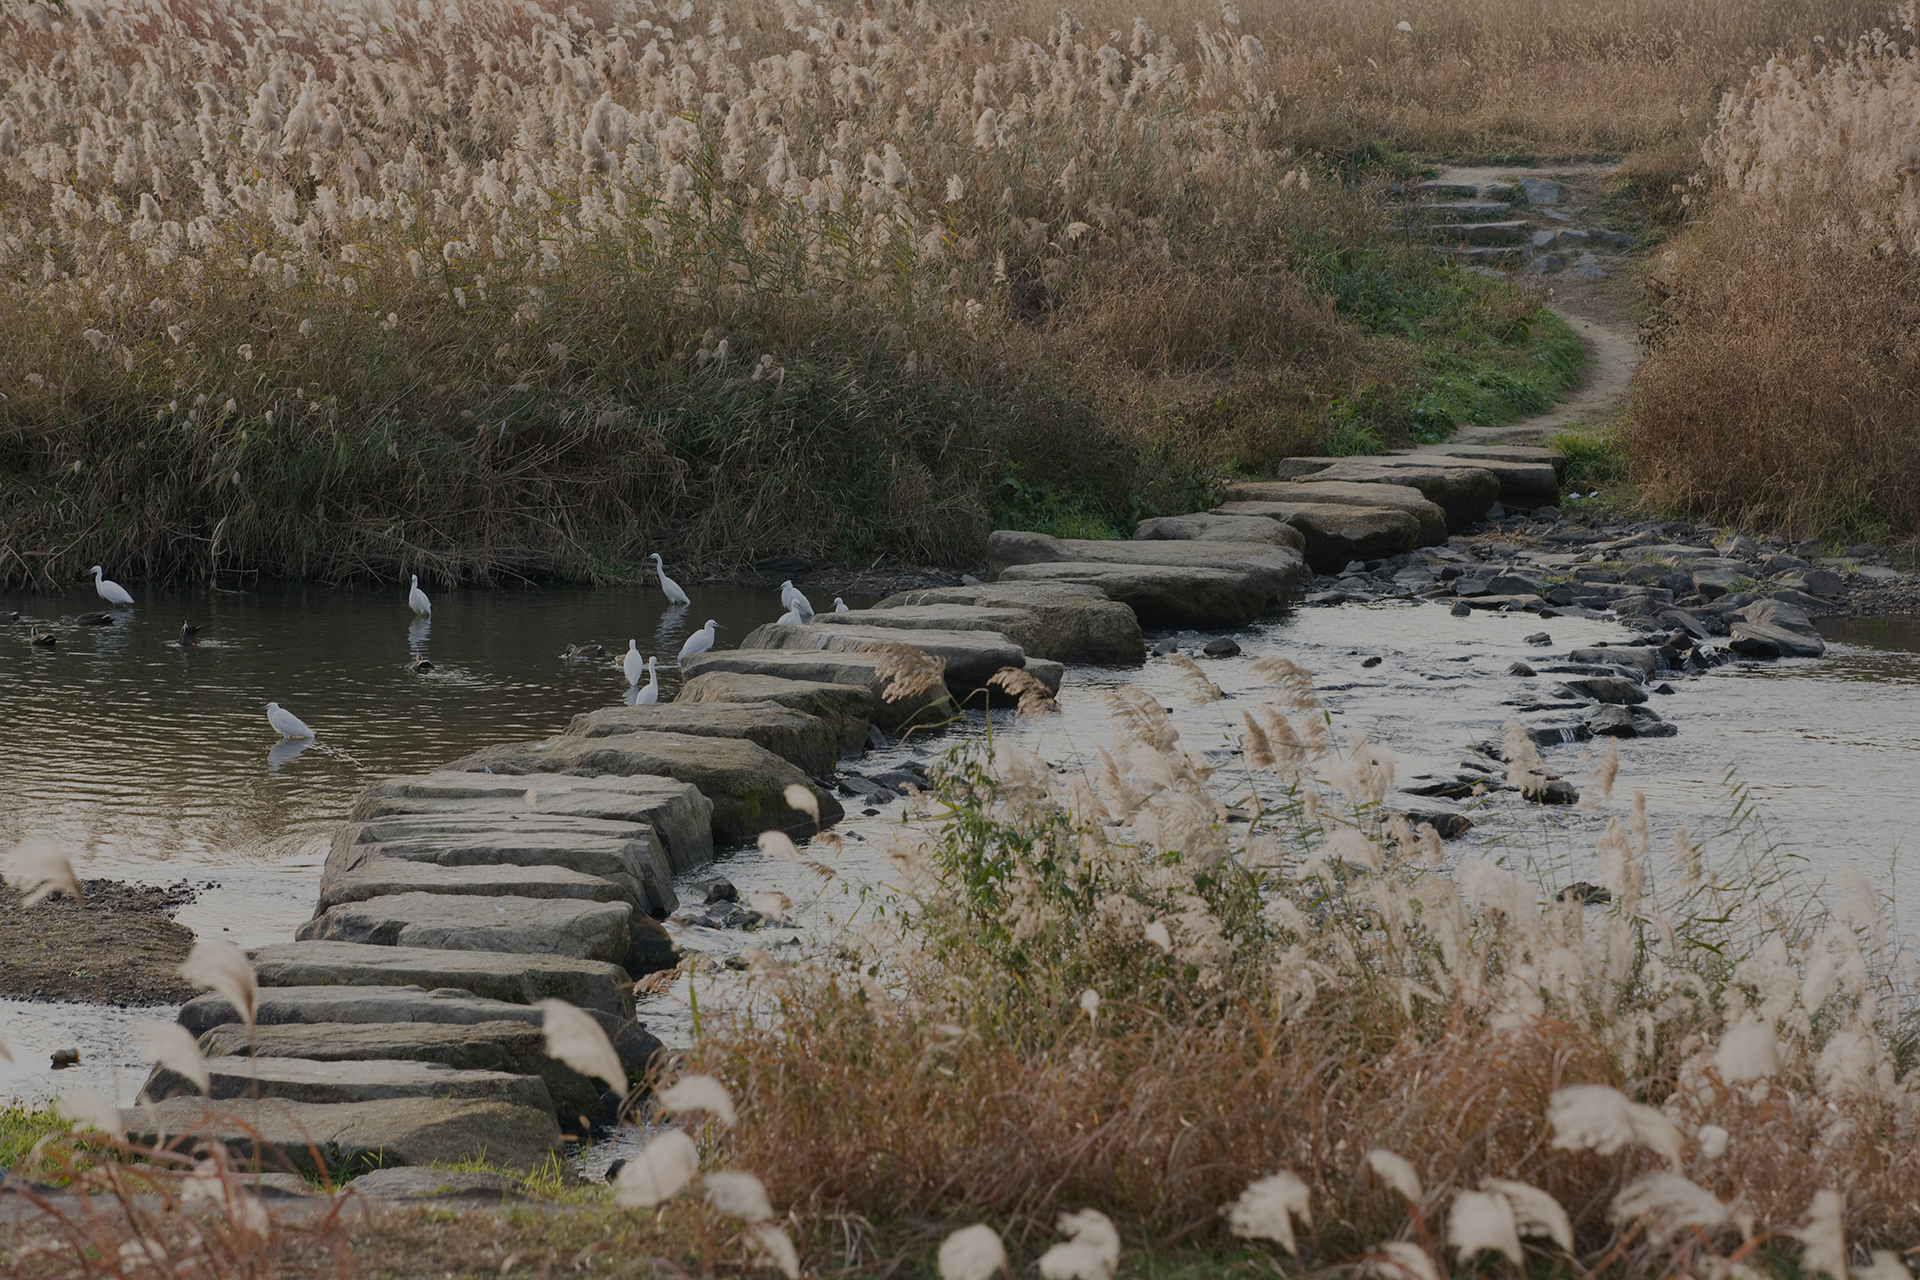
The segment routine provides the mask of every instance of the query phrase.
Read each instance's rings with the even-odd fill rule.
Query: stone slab
[[[590,738],[646,732],[658,732],[746,739],[810,774],[833,773],[840,755],[839,734],[825,720],[801,710],[766,701],[753,704],[677,700],[669,703],[602,709],[573,716],[565,732],[570,736]]]
[[[694,657],[682,664],[682,676],[690,681],[710,672],[726,672],[829,684],[848,685],[865,689],[872,697],[866,704],[870,721],[890,733],[915,723],[934,723],[954,715],[958,711],[946,691],[936,688],[923,694],[888,703],[883,696],[887,683],[879,673],[880,659],[869,653],[751,649],[714,650]]]
[[[487,999],[525,1005],[552,998],[629,1020],[635,1015],[628,975],[621,965],[542,954],[484,952],[330,942],[293,942],[258,947],[249,952],[261,987],[318,987],[417,986],[425,989],[458,988]]]
[[[323,873],[317,913],[342,903],[415,892],[495,898],[509,896],[623,903],[642,911],[650,910],[644,885],[629,877],[605,878],[585,875],[563,867],[505,865],[449,866],[382,856],[377,846],[356,845],[341,859],[330,857]]]
[[[396,815],[486,816],[515,813],[572,817],[645,824],[658,836],[676,873],[693,869],[712,861],[711,804],[695,786],[666,776],[587,776],[525,773],[510,777],[443,769],[430,775],[393,778],[372,784],[362,793],[348,817],[355,822]]]
[[[1563,478],[1568,464],[1566,456],[1557,450],[1534,446],[1510,445],[1446,445],[1434,451],[1449,457],[1472,461],[1491,461],[1551,466],[1558,476]]]
[[[1333,480],[1316,480],[1311,485],[1299,482],[1237,482],[1226,486],[1228,502],[1218,510],[1239,510],[1235,503],[1291,503],[1306,502],[1392,509],[1414,516],[1420,526],[1418,546],[1441,546],[1447,542],[1448,531],[1445,511],[1412,486],[1348,482]]]
[[[1285,520],[1263,514],[1234,514],[1216,510],[1185,515],[1156,517],[1139,522],[1133,536],[1135,541],[1220,541],[1262,543],[1305,550],[1302,531],[1290,528]]]
[[[369,1170],[356,1176],[348,1186],[349,1191],[359,1196],[408,1200],[457,1198],[485,1203],[525,1199],[524,1185],[518,1180],[501,1174],[473,1171],[460,1171],[414,1166],[394,1166]]]
[[[1408,513],[1387,508],[1328,503],[1263,501],[1259,502],[1229,502],[1216,510],[1225,513],[1242,513],[1266,515],[1284,521],[1304,534],[1306,563],[1321,575],[1337,574],[1351,561],[1389,558],[1413,549],[1420,541],[1420,522]]]
[[[994,626],[1023,648],[1030,660],[1037,657],[1065,663],[1138,664],[1145,660],[1145,645],[1138,618],[1126,604],[1109,599],[1097,588],[1082,583],[1000,582],[898,593],[876,603],[873,614],[920,608],[959,607],[978,609],[997,616],[1003,611],[1030,613],[1036,621]]]
[[[1445,512],[1449,533],[1460,534],[1485,518],[1487,511],[1500,496],[1500,481],[1491,471],[1464,465],[1448,465],[1439,459],[1432,466],[1375,458],[1283,458],[1276,468],[1281,479],[1297,479],[1307,483],[1372,483],[1414,488]]]
[[[532,1108],[554,1116],[554,1105],[542,1077],[487,1070],[466,1070],[410,1060],[353,1061],[225,1056],[207,1060],[211,1098],[218,1100],[258,1096],[310,1103],[351,1103],[410,1097],[481,1100]],[[141,1091],[141,1097],[154,1102],[176,1096],[201,1096],[197,1085],[165,1067],[156,1067]]]
[[[207,1057],[250,1056],[256,1059],[296,1058],[323,1061],[372,1062],[398,1060],[435,1063],[462,1070],[492,1071],[542,1077],[558,1114],[567,1118],[598,1115],[603,1086],[546,1055],[544,1034],[538,1023],[518,1020],[471,1023],[335,1023],[266,1025],[249,1030],[243,1023],[231,1022],[212,1027],[200,1037],[200,1048]],[[632,1073],[642,1068],[658,1041],[623,1055]],[[616,1039],[616,1048],[631,1047]]]
[[[1047,645],[1048,622],[1038,610],[1020,607],[978,607],[961,604],[908,606],[849,611],[843,614],[817,614],[810,625],[819,628],[851,628],[860,630],[913,633],[931,631],[996,633],[1022,650],[1026,669],[1034,673],[1036,664],[1052,661],[1037,657],[1023,636]],[[1137,634],[1139,624],[1128,614],[1127,622]],[[910,635],[885,637],[891,639],[898,638],[915,644]],[[1122,610],[1100,598],[1100,603]]]
[[[450,988],[430,989],[413,986],[325,986],[260,988],[255,1011],[255,1026],[290,1024],[411,1022],[468,1024],[495,1021],[523,1021],[538,1026],[545,1015],[536,1008],[480,997],[464,990]],[[214,1026],[241,1021],[240,1015],[225,997],[209,991],[185,1003],[178,1016],[178,1022],[198,1038]]]
[[[1242,626],[1261,616],[1273,603],[1269,581],[1263,576],[1216,568],[1181,568],[1150,565],[1061,563],[1014,565],[1001,572],[1000,581],[1007,583],[1068,583],[1098,587],[1109,598],[1130,608],[1143,626],[1178,629],[1218,629]]]
[[[843,816],[836,800],[794,765],[749,740],[655,732],[589,737],[562,735],[534,742],[493,744],[455,762],[452,768],[470,771],[490,770],[495,774],[563,773],[590,776],[664,775],[695,786],[710,803],[713,838],[725,841],[751,840],[765,830],[812,833],[815,819],[787,805],[785,789],[793,784],[807,787],[818,800],[820,825],[830,824]]]
[[[622,963],[628,954],[631,907],[624,902],[602,903],[573,899],[491,898],[408,892],[331,906],[296,930],[296,940],[540,954]]]
[[[1147,566],[1182,570],[1213,569],[1240,573],[1264,589],[1269,604],[1287,603],[1297,595],[1306,577],[1303,559],[1296,549],[1268,544],[1213,541],[1111,541],[1060,539],[1025,531],[996,530],[989,537],[985,557],[995,579],[1006,579],[1008,568],[1029,565],[1087,564],[1094,565]]]
[[[560,1150],[560,1130],[552,1115],[534,1108],[465,1100],[398,1098],[343,1104],[301,1103],[278,1098],[219,1101],[176,1096],[158,1104],[122,1110],[122,1119],[132,1140],[190,1152],[200,1142],[221,1142],[241,1163],[294,1172],[342,1175],[384,1165],[417,1165],[485,1160],[511,1169],[531,1171]]]
[[[867,745],[871,713],[880,710],[880,699],[864,686],[709,670],[686,681],[674,699],[674,705],[711,704],[757,706],[771,705],[794,709],[822,720],[835,736],[840,755],[859,754]]]
[[[498,806],[472,814],[394,815],[372,821],[345,824],[334,836],[323,876],[323,904],[328,876],[366,854],[442,868],[560,867],[577,874],[602,879],[632,890],[627,898],[640,910],[664,917],[679,905],[671,883],[675,870],[653,828],[643,824],[536,814]]]
[[[988,630],[907,629],[857,626],[844,623],[799,624],[776,622],[762,625],[741,640],[739,650],[764,649],[827,652],[864,653],[889,644],[908,644],[944,662],[946,687],[957,696],[983,688],[991,677],[1003,668],[1024,668],[1026,656],[1022,649],[1000,633]]]

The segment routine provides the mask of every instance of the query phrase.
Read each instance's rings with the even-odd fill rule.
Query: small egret
[[[799,624],[801,620],[800,616],[792,610],[788,610],[775,620],[779,624]]]
[[[96,590],[100,598],[115,606],[128,606],[134,603],[133,597],[119,584],[103,578],[103,568],[97,564],[91,571],[95,580]]]
[[[315,738],[314,732],[296,716],[281,707],[275,702],[269,702],[264,705],[270,726],[282,734],[283,738]]]
[[[427,595],[419,588],[417,575],[411,575],[411,584],[408,600],[409,606],[415,614],[423,616],[431,616],[431,603]]]
[[[664,573],[662,558],[659,553],[650,553],[650,557],[654,562],[661,590],[671,604],[681,606],[689,604],[690,600],[686,592]]]
[[[409,670],[416,674],[425,674],[435,669],[435,665],[429,658],[421,657],[410,663]]]
[[[781,583],[781,601],[791,611],[796,614],[801,622],[810,621],[815,611],[805,595],[795,587],[790,579]]]
[[[630,639],[630,647],[623,660],[624,671],[630,687],[638,685],[645,666],[644,660],[637,650],[637,641]]]
[[[836,596],[834,600],[834,612],[842,614],[850,612],[849,608],[841,597]]]
[[[722,626],[710,618],[702,628],[689,635],[679,652],[679,659],[683,664],[688,658],[709,651],[715,643],[715,628]]]
[[[640,689],[635,704],[642,705],[657,704],[659,697],[659,684],[656,669],[656,658],[649,657],[646,664],[649,678],[647,685]]]
[[[188,622],[183,622],[178,642],[181,647],[197,647],[200,642],[198,636],[201,628]]]
[[[584,645],[569,645],[565,651],[560,655],[563,659],[574,660],[594,660],[606,657],[606,651],[604,646],[599,644],[586,644]]]

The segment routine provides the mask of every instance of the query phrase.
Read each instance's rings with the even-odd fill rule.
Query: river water
[[[414,620],[400,590],[272,585],[242,593],[146,590],[113,628],[59,627],[57,617],[97,607],[90,583],[61,597],[0,597],[0,611],[22,610],[14,635],[0,630],[0,849],[29,834],[59,841],[82,876],[207,886],[177,918],[197,931],[248,945],[285,941],[311,913],[329,837],[360,789],[376,778],[428,771],[485,743],[553,734],[575,713],[622,702],[627,683],[613,665],[561,659],[566,644],[593,642],[662,656],[662,701],[679,686],[672,660],[689,629],[717,618],[723,648],[783,611],[775,590],[701,586],[691,609],[670,609],[652,588],[540,588],[436,593],[431,623]],[[1902,618],[1835,623],[1825,659],[1724,667],[1652,701],[1680,736],[1622,742],[1618,797],[1645,790],[1657,849],[1682,825],[1699,837],[1720,830],[1742,791],[1766,821],[1760,836],[1813,883],[1857,868],[1890,897],[1903,932],[1920,926],[1920,908],[1896,896],[1896,870],[1920,808],[1912,783],[1920,756],[1920,623]],[[1337,725],[1395,745],[1403,786],[1426,774],[1451,777],[1470,744],[1496,738],[1513,702],[1544,683],[1506,675],[1509,664],[1628,634],[1610,622],[1479,613],[1455,619],[1442,606],[1387,603],[1282,614],[1237,633],[1244,655],[1205,663],[1228,699],[1196,706],[1171,665],[1069,671],[1058,716],[994,728],[1057,763],[1082,759],[1110,736],[1101,691],[1124,682],[1152,689],[1173,712],[1187,748],[1224,758],[1237,738],[1238,709],[1263,695],[1250,659],[1277,652],[1313,670]],[[78,1079],[129,1100],[146,1073],[136,1022],[173,1013],[0,1001],[0,1031],[16,1058],[0,1064],[0,1097],[46,1098]],[[742,849],[723,853],[719,868],[746,893],[778,889],[794,900],[793,928],[751,937],[689,929],[682,944],[716,953],[833,931],[857,916],[889,879],[884,847],[903,810],[897,803],[868,816],[852,809],[837,852],[814,860],[834,874]],[[1496,798],[1449,851],[1489,853],[1532,868],[1545,885],[1591,877],[1591,837],[1607,819],[1594,811],[1521,806]],[[684,993],[668,992],[645,1006],[647,1023],[671,1043],[688,1031]],[[312,746],[282,745],[258,706],[273,699],[316,730]],[[890,748],[876,764],[929,755],[987,727],[979,717],[937,740]],[[1548,766],[1579,780],[1590,744],[1547,749]],[[53,1075],[47,1055],[69,1045],[82,1049],[83,1067]],[[52,623],[60,642],[50,651],[24,643],[30,622]],[[196,649],[175,642],[183,619],[204,627]],[[1545,627],[1555,643],[1540,649],[1525,638]],[[419,675],[409,665],[424,655],[435,669]]]

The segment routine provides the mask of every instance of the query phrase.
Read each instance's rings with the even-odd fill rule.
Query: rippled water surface
[[[773,590],[698,588],[692,610],[667,610],[651,588],[438,592],[431,624],[413,621],[400,591],[269,585],[243,594],[147,591],[114,628],[59,628],[56,649],[29,648],[26,623],[0,637],[0,845],[29,834],[59,839],[84,877],[212,884],[178,919],[245,945],[287,940],[311,912],[328,840],[358,791],[376,777],[431,770],[487,742],[550,735],[576,713],[622,702],[626,680],[610,665],[562,661],[567,643],[600,642],[623,654],[629,637],[664,658],[663,701],[678,685],[670,663],[688,629],[710,616],[725,624],[723,648],[782,610]],[[1813,881],[1856,867],[1888,893],[1920,809],[1920,625],[1907,619],[1837,623],[1826,659],[1723,668],[1649,704],[1681,728],[1677,738],[1623,742],[1620,797],[1645,789],[1658,847],[1682,824],[1698,837],[1721,828],[1741,785],[1766,819],[1765,835]],[[1110,735],[1099,692],[1120,682],[1140,682],[1172,708],[1186,747],[1224,759],[1237,738],[1239,708],[1264,695],[1250,659],[1279,652],[1314,670],[1337,725],[1395,744],[1401,782],[1452,773],[1471,743],[1497,738],[1511,706],[1549,683],[1507,675],[1508,665],[1627,634],[1607,621],[1482,614],[1454,619],[1441,606],[1387,604],[1301,611],[1237,632],[1245,654],[1206,664],[1228,699],[1196,707],[1171,665],[1070,671],[1059,716],[995,729],[1060,764],[1081,759]],[[130,1097],[146,1067],[126,1015],[79,1007],[0,1002],[0,1022],[19,1062],[0,1066],[0,1091],[42,1097],[77,1077]],[[830,875],[748,850],[725,855],[721,868],[746,892],[779,889],[795,901],[795,929],[750,939],[760,945],[844,926],[889,874],[883,848],[901,806],[846,821]],[[1498,796],[1474,813],[1475,831],[1449,848],[1521,859],[1550,884],[1591,873],[1591,838],[1604,814],[1523,806]],[[15,597],[0,604],[43,622],[97,606],[90,583],[63,598]],[[281,744],[257,707],[273,698],[317,730],[314,745]],[[684,993],[669,993],[649,1005],[647,1019],[670,1040],[685,1032]],[[1547,750],[1548,766],[1578,780],[1591,769],[1588,745]],[[928,756],[985,726],[978,718],[942,739],[890,748],[886,757]],[[83,1048],[84,1068],[53,1076],[45,1054],[68,1044]],[[742,936],[691,931],[682,941],[700,949],[737,950]],[[201,646],[183,651],[174,640],[184,618],[203,625]],[[1920,924],[1909,902],[1896,900],[1902,925]],[[1542,627],[1554,636],[1550,650],[1526,643]],[[424,676],[408,669],[422,655],[436,665]]]

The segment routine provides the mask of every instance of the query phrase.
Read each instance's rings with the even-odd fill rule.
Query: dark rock
[[[1486,581],[1476,578],[1463,578],[1457,580],[1454,584],[1455,594],[1462,597],[1477,597],[1486,595],[1490,593],[1489,587]]]
[[[1530,666],[1522,662],[1514,662],[1508,669],[1508,674],[1521,677],[1534,677],[1538,673]]]
[[[1613,900],[1610,891],[1602,887],[1583,881],[1564,887],[1556,896],[1556,901],[1595,905],[1609,903]]]
[[[705,903],[727,902],[737,902],[739,898],[737,887],[725,878],[718,878],[705,884]]]
[[[1583,679],[1569,680],[1568,686],[1598,702],[1610,704],[1631,704],[1644,702],[1648,695],[1634,680],[1617,676],[1596,676]]]
[[[1455,603],[1450,610],[1451,615],[1457,617],[1462,617],[1469,616],[1472,612],[1472,607],[1463,600]]]
[[[1551,636],[1543,631],[1525,636],[1525,643],[1538,647],[1550,646],[1553,642]]]
[[[1554,506],[1543,506],[1535,509],[1532,516],[1538,520],[1549,520],[1558,521],[1562,516],[1561,510]]]
[[[1473,827],[1472,821],[1463,814],[1441,811],[1413,811],[1404,815],[1416,829],[1423,825],[1430,825],[1443,840],[1450,840],[1464,834]]]
[[[1653,694],[1666,695],[1673,695],[1676,691],[1670,684],[1663,682],[1652,689]]]
[[[1592,734],[1584,724],[1552,727],[1530,730],[1530,735],[1538,746],[1547,747],[1573,744],[1591,739]]]
[[[838,787],[843,795],[861,797],[872,803],[887,804],[898,798],[897,793],[890,788],[876,781],[856,775],[848,775],[841,778]]]
[[[1360,665],[1364,668],[1370,669],[1381,665],[1383,659],[1377,655],[1366,658]]]
[[[890,744],[890,740],[884,730],[876,725],[869,724],[867,733],[869,746],[876,749],[882,749]]]
[[[669,935],[661,924],[650,916],[635,914],[629,921],[629,947],[623,966],[633,978],[676,968],[681,955]]]
[[[1544,788],[1528,797],[1538,804],[1569,805],[1577,804],[1580,798],[1577,790],[1572,784],[1560,779],[1552,779],[1547,782]]]
[[[1215,638],[1207,642],[1202,651],[1206,656],[1218,658],[1236,656],[1242,652],[1241,647],[1233,638],[1224,636]]]
[[[1576,603],[1578,597],[1572,589],[1564,585],[1555,587],[1546,593],[1545,598],[1552,604],[1563,607],[1570,606]]]
[[[1177,638],[1169,637],[1159,641],[1153,646],[1151,653],[1155,656],[1168,656],[1179,652],[1179,644]]]

